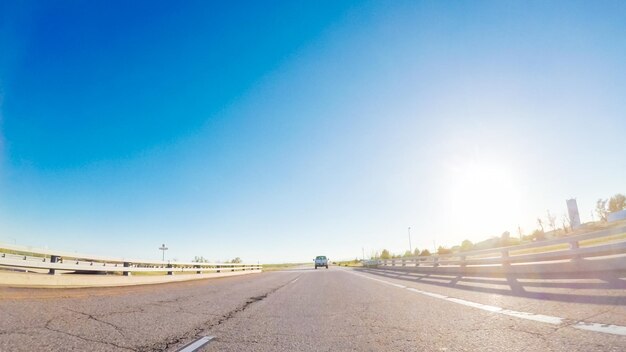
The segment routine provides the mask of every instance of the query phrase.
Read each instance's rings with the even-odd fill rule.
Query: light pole
[[[409,243],[410,251],[412,255],[412,251],[411,236],[411,232],[410,234],[411,227],[408,227],[408,231]]]
[[[162,261],[164,261],[165,255],[165,251],[169,249],[164,245],[166,244],[162,244],[162,246],[157,249],[162,250]]]

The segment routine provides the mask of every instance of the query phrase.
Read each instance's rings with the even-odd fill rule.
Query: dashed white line
[[[479,303],[421,290],[387,281],[348,271],[353,274],[364,278],[407,290],[412,292],[447,301],[479,309],[493,313],[506,315],[518,318],[554,325],[561,325],[572,321],[559,317],[511,310],[496,306],[487,305]],[[579,321],[572,324],[573,328],[590,331],[618,335],[626,336],[626,326],[613,325]]]
[[[572,326],[577,329],[599,332],[613,334],[626,336],[626,326],[621,326],[609,324],[589,323],[583,322],[579,322]]]
[[[180,349],[176,352],[193,352],[197,350],[205,345],[211,340],[215,337],[211,336],[206,336],[196,340]]]

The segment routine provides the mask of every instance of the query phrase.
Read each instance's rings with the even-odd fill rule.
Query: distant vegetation
[[[334,264],[341,266],[349,266],[347,267],[354,266],[360,266],[362,265],[360,260],[357,258],[353,259],[355,260],[345,261],[339,261],[331,263]]]
[[[574,231],[571,226],[571,222],[567,213],[563,214],[559,217],[548,209],[544,217],[537,217],[537,224],[538,228],[533,230],[530,234],[526,235],[522,234],[522,229],[518,227],[518,236],[512,237],[510,231],[505,231],[498,237],[493,237],[477,243],[474,243],[467,239],[460,244],[449,248],[441,246],[437,247],[437,254],[441,255],[473,250],[485,249],[518,245],[522,243],[545,240],[545,239],[566,236],[566,235],[604,228],[609,225],[603,225],[607,220],[608,214],[626,209],[626,196],[619,193],[607,199],[599,199],[596,203],[595,214],[599,217],[600,223],[586,223],[584,229],[578,231]],[[375,252],[370,259],[396,259],[404,257],[419,256],[429,256],[432,254],[426,249],[421,251],[416,248],[413,252],[405,251],[404,254],[395,254],[384,248],[381,252]]]
[[[199,263],[209,263],[210,261],[202,256],[195,256],[193,260],[192,258],[192,262]],[[229,261],[226,262],[228,263],[242,263],[242,261],[240,257],[237,257]]]
[[[626,197],[622,194],[617,194],[609,199],[598,199],[596,203],[596,207],[595,211],[597,215],[601,221],[607,221],[607,217],[609,213],[614,212],[620,211],[626,209]]]

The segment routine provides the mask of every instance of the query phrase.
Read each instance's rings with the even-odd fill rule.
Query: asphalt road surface
[[[619,278],[605,278],[601,280],[517,280],[428,276],[381,270],[357,270],[332,267],[315,270],[309,268],[180,283],[119,288],[67,289],[22,289],[0,288],[0,351],[177,351],[194,342],[208,342],[197,351],[626,351],[626,282]]]

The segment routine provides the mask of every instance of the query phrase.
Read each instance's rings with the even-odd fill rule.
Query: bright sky
[[[198,254],[215,261],[239,256],[247,261],[276,262],[307,261],[320,254],[334,259],[351,258],[385,248],[397,253],[408,249],[407,227],[411,227],[413,247],[432,249],[433,244],[452,246],[467,238],[476,242],[521,227],[526,234],[536,228],[536,219],[549,209],[559,217],[566,212],[565,199],[576,196],[583,222],[590,220],[595,201],[626,190],[626,3],[622,1],[495,1],[491,2],[395,1],[288,1],[281,3],[226,1],[87,1],[1,1],[0,12],[0,241],[120,257],[160,258],[159,245],[168,244],[168,257],[188,261]]]

